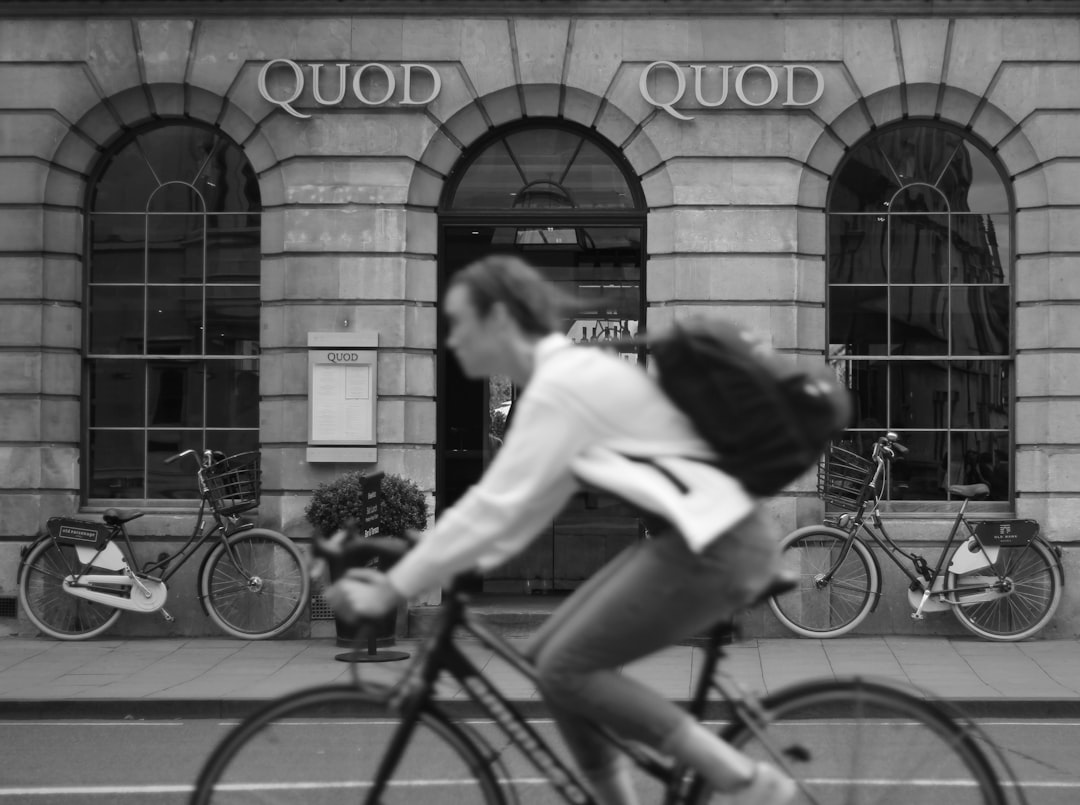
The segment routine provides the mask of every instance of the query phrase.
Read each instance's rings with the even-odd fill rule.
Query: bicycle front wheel
[[[823,526],[802,528],[785,537],[780,546],[781,559],[785,566],[797,575],[800,583],[793,591],[769,599],[770,607],[780,622],[795,634],[812,638],[829,638],[846,634],[857,626],[869,615],[881,586],[877,566],[866,545],[857,539],[853,539],[845,557],[844,552],[849,537],[844,531]]]
[[[1049,548],[1038,540],[1024,547],[1000,547],[996,563],[984,570],[962,575],[948,574],[946,581],[948,589],[961,588],[966,585],[995,585],[994,589],[966,594],[961,592],[954,595],[958,604],[953,610],[960,623],[971,632],[985,639],[1004,642],[1021,640],[1034,635],[1046,626],[1055,613],[1062,599],[1063,577],[1060,564]]]
[[[350,686],[326,686],[299,691],[267,706],[232,729],[211,754],[198,779],[191,805],[336,805],[341,802],[376,803],[383,805],[442,805],[446,803],[501,805],[505,801],[486,761],[457,727],[433,712],[422,711],[410,734],[401,736],[402,723],[387,705],[386,688],[358,689]],[[406,738],[395,763],[384,762],[395,736]]]
[[[762,701],[769,722],[756,732],[738,720],[723,733],[730,743],[753,758],[784,767],[801,789],[795,803],[855,803],[873,805],[920,803],[924,805],[1005,805],[1005,797],[991,764],[968,730],[945,715],[939,708],[892,686],[856,678],[810,682],[782,691]],[[712,801],[700,797],[699,805]]]
[[[64,579],[88,568],[80,562],[75,546],[61,545],[50,539],[44,539],[31,549],[22,568],[18,592],[21,606],[28,619],[44,634],[59,640],[85,640],[104,633],[119,619],[122,610],[68,594],[64,586]]]
[[[300,554],[294,543],[283,535],[265,529],[253,528],[227,538],[229,548],[223,543],[218,543],[207,557],[200,582],[200,592],[207,605],[208,614],[218,627],[230,635],[244,639],[265,639],[279,635],[295,623],[306,605],[310,591],[310,582]]]

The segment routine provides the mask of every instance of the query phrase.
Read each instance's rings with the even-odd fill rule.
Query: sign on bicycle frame
[[[60,544],[79,545],[100,549],[107,543],[111,535],[111,529],[104,524],[61,517],[52,517],[47,522],[47,527],[51,536]]]
[[[1036,520],[1028,519],[1018,519],[1014,520],[996,520],[970,521],[973,532],[980,544],[986,547],[1023,547],[1029,544],[1039,533],[1039,524]]]

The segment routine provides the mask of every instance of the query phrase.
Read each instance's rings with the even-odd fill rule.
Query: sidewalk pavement
[[[333,638],[252,642],[213,638],[103,639],[75,643],[0,635],[0,718],[238,718],[264,702],[302,687],[350,680],[352,664],[334,659],[349,650],[337,647]],[[841,638],[827,641],[795,639],[750,639],[728,646],[721,668],[750,689],[766,692],[812,678],[863,675],[911,686],[926,697],[948,700],[972,717],[1080,718],[1080,640],[1049,640],[1002,644],[943,637],[886,636]],[[678,701],[686,701],[703,656],[701,647],[675,646],[626,667],[625,672]],[[466,652],[527,715],[541,716],[546,711],[533,685],[475,641],[461,641]],[[442,682],[438,695],[449,712],[463,718],[481,713],[452,680]],[[392,683],[410,663],[406,660],[359,664],[361,678]],[[417,652],[417,640],[399,640],[395,646],[377,651]],[[520,648],[525,640],[509,641]]]

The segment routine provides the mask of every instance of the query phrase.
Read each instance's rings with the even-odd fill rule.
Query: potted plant
[[[366,493],[371,480],[365,471],[350,471],[332,481],[319,485],[304,512],[308,520],[322,536],[329,536],[350,522],[364,523],[367,510]],[[381,536],[401,536],[407,529],[422,530],[427,526],[428,508],[426,495],[414,482],[397,474],[381,474],[379,501],[378,529]],[[335,617],[339,645],[352,645],[355,628]],[[380,627],[378,637],[392,643],[396,626],[396,615],[391,613]]]

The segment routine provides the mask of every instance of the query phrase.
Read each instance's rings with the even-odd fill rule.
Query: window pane
[[[258,354],[259,332],[259,288],[255,286],[206,286],[206,354],[217,355],[254,355]]]
[[[620,166],[600,147],[583,139],[579,134],[559,128],[537,128],[513,133],[493,143],[468,166],[454,191],[450,206],[457,209],[567,209],[582,208],[631,209],[634,203],[627,180]]]
[[[153,361],[149,366],[148,409],[148,425],[155,426],[200,428],[203,424],[203,382],[204,370],[202,362],[190,361]]]
[[[949,383],[948,363],[944,361],[891,361],[889,365],[889,417],[887,421],[887,429],[900,431],[947,427],[947,399]]]
[[[866,215],[829,215],[828,220],[829,224],[829,282],[835,284],[857,283],[862,284],[884,283],[888,280],[886,269],[886,217]]]
[[[260,217],[256,214],[244,215],[212,215],[207,217],[206,242],[207,246],[206,263],[207,282],[258,282],[260,275]]]
[[[89,415],[91,427],[131,426],[142,426],[144,419],[145,377],[145,365],[142,361],[90,360],[89,365]]]
[[[204,216],[183,214],[152,214],[147,217],[148,247],[148,266],[147,275],[149,283],[176,283],[180,282],[203,283]]]
[[[955,361],[951,363],[952,428],[987,429],[997,429],[1006,430],[1009,426],[1011,388],[1009,363],[1005,361]]]
[[[952,281],[963,283],[1004,283],[1008,281],[1005,270],[1010,258],[1007,216],[998,216],[999,222],[988,216],[965,214],[952,216],[953,255],[952,260]],[[999,233],[998,224],[1004,222],[1003,239]]]
[[[943,500],[947,496],[944,489],[946,457],[947,434],[943,432],[924,432],[910,430],[899,433],[901,442],[909,451],[892,462],[889,475],[888,494],[890,500]]]
[[[938,190],[926,184],[914,184],[906,187],[897,194],[888,206],[889,212],[897,213],[902,212],[934,212],[947,213],[949,208],[946,200]]]
[[[887,363],[883,361],[873,361],[853,360],[835,362],[839,379],[851,390],[854,408],[852,420],[856,429],[866,429],[871,435],[868,444],[872,444],[872,439],[881,435],[887,428]]]
[[[158,182],[135,142],[132,141],[106,163],[101,179],[94,188],[92,208],[95,212],[145,212],[147,200],[158,186]]]
[[[953,353],[957,355],[1008,355],[1010,351],[1010,323],[1011,317],[1009,288],[1001,286],[953,286],[952,294]]]
[[[226,430],[207,431],[206,438],[208,448],[221,451],[227,455],[232,455],[244,452],[257,452],[260,446],[258,430],[247,430],[230,429]]]
[[[887,208],[887,203],[899,188],[896,177],[879,149],[871,142],[857,148],[845,162],[830,191],[829,209],[833,212],[884,212]]]
[[[1011,473],[1009,459],[1011,454],[1008,434],[1001,432],[967,432],[954,433],[951,468],[951,482],[967,484],[983,483],[990,487],[990,500],[1008,500]]]
[[[829,344],[845,347],[845,353],[853,355],[887,355],[888,333],[888,299],[887,286],[830,286],[829,291]]]
[[[195,462],[189,457],[171,464],[165,464],[166,459],[187,449],[202,450],[202,431],[152,430],[147,433],[144,447],[147,457],[148,485],[146,497],[150,499],[199,499],[199,494],[195,471]]]
[[[203,198],[208,212],[243,211],[258,211],[261,207],[258,181],[250,164],[239,147],[220,138],[213,154],[194,183]]]
[[[161,186],[149,199],[146,211],[156,213],[202,213],[205,208],[204,201],[198,192],[191,186],[185,183],[178,183],[174,182]]]
[[[952,130],[940,127],[917,124],[892,129],[877,136],[873,141],[881,150],[902,183],[923,182],[934,185],[952,160],[963,140],[960,134]]]
[[[90,288],[89,299],[92,313],[90,325],[89,350],[90,354],[119,354],[136,355],[143,354],[143,305],[144,287],[96,286]]]
[[[629,186],[621,170],[603,150],[593,143],[585,142],[566,174],[563,184],[578,208],[634,208],[634,202]]]
[[[176,181],[189,183],[194,181],[200,168],[210,154],[218,138],[213,130],[197,126],[185,125],[166,125],[141,133],[138,138],[146,157],[161,183]]]
[[[949,199],[953,212],[995,213],[1004,214],[1009,213],[1009,202],[1005,183],[986,155],[974,145],[966,142],[959,151],[940,182],[939,186]]]
[[[148,286],[147,291],[148,314],[147,319],[147,344],[148,354],[166,355],[177,354],[202,354],[202,287],[166,286]]]
[[[144,283],[145,247],[145,216],[141,214],[95,214],[90,216],[90,260],[89,281],[100,283]]]
[[[949,286],[894,286],[890,288],[892,332],[890,353],[896,355],[946,355],[948,351],[949,321]]]
[[[142,498],[144,494],[144,430],[122,431],[91,430],[89,437],[89,497],[114,499],[129,498]]]
[[[207,395],[208,405],[206,425],[212,428],[259,428],[259,380],[256,361],[207,361]]]
[[[947,283],[949,276],[949,217],[945,215],[889,215],[889,239],[890,281],[896,283]]]

